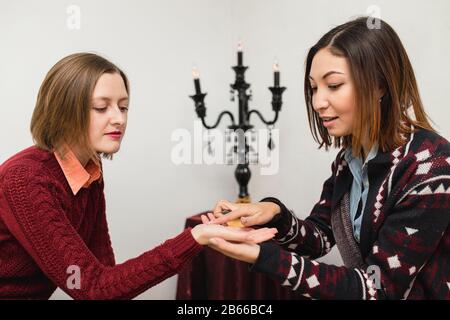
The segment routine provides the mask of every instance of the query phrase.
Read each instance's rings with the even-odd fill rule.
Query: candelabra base
[[[232,220],[227,222],[227,226],[229,226],[235,228],[243,228],[245,227],[242,223],[239,218],[238,219]]]
[[[246,196],[244,197],[240,197],[234,202],[239,203],[251,203],[251,198],[250,196]]]

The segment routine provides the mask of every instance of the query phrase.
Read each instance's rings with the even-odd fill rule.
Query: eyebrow
[[[110,101],[111,99],[107,97],[96,97],[92,99],[95,100],[101,100]],[[126,100],[129,100],[129,97],[123,97],[119,99],[119,102]]]
[[[324,79],[332,74],[344,74],[344,73],[336,71],[332,71],[334,70],[328,72],[322,76],[322,79]],[[314,80],[312,76],[310,74],[309,77],[312,80]]]

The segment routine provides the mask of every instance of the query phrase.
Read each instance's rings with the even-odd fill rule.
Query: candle
[[[193,67],[192,72],[192,74],[194,81],[195,86],[196,94],[201,94],[201,90],[199,77],[199,73],[196,67]]]
[[[275,87],[279,87],[280,81],[280,77],[279,66],[277,61],[275,61],[273,66],[274,76],[274,85]]]
[[[238,47],[237,55],[238,59],[238,66],[242,66],[243,64],[243,47],[241,42],[239,40]]]

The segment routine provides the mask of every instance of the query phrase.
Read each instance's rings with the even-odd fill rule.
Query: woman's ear
[[[381,102],[385,94],[385,90],[382,88],[378,88],[376,91],[376,95],[377,99]]]

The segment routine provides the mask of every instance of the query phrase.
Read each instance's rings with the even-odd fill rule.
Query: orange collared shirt
[[[96,165],[91,159],[84,168],[71,149],[67,147],[66,152],[63,160],[57,152],[53,152],[65,176],[74,195],[78,193],[81,188],[85,188],[89,187],[91,183],[101,178],[102,174],[101,169],[98,165]]]

